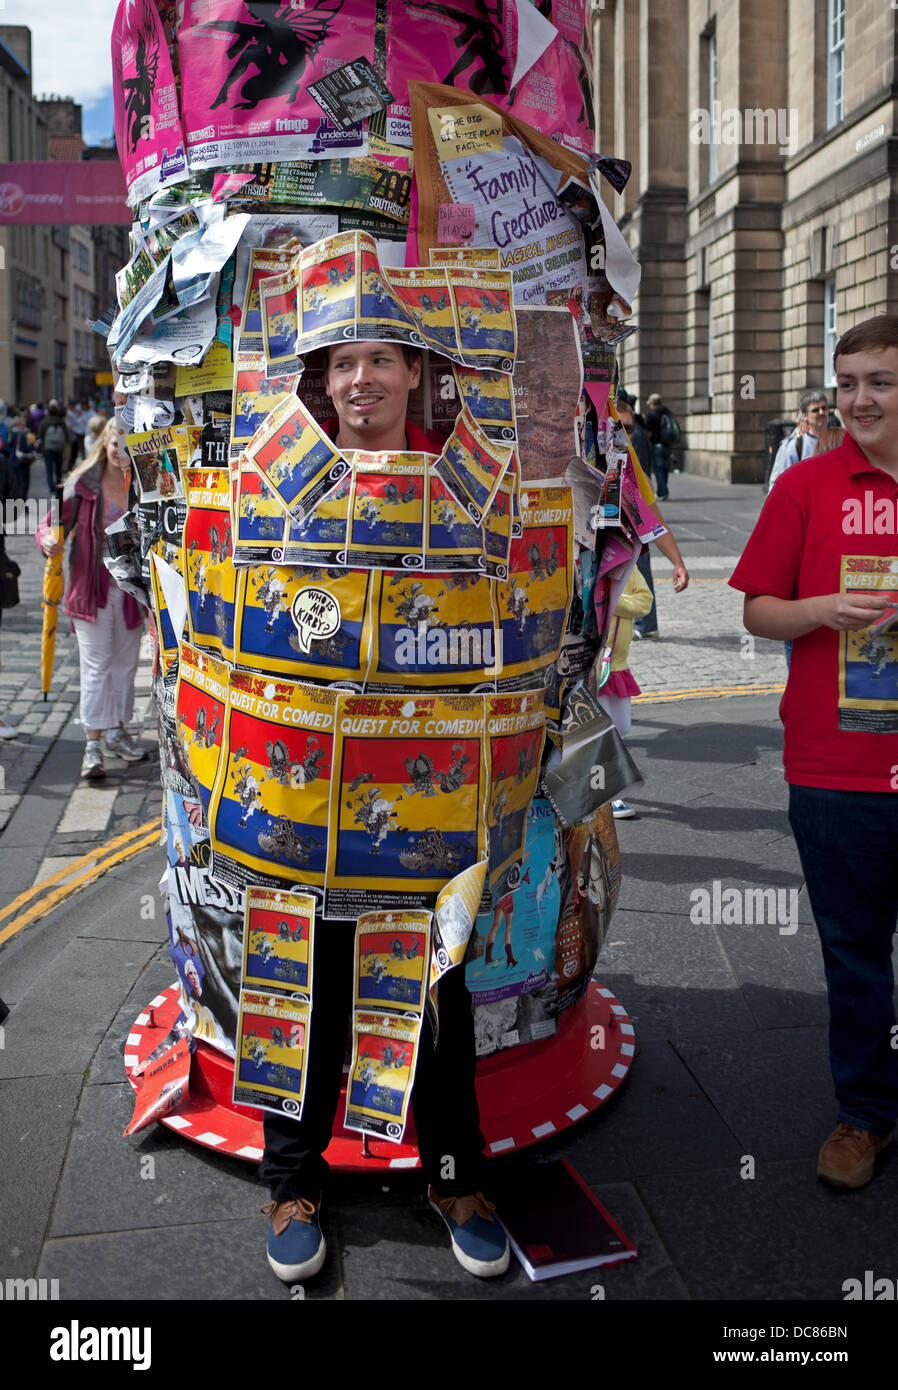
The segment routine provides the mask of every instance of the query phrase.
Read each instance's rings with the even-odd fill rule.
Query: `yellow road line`
[[[639,696],[633,697],[632,703],[660,702],[696,698],[711,698],[715,697],[760,694],[783,693],[785,684],[769,684],[767,685],[678,689],[663,691],[643,691]]]
[[[19,896],[0,913],[0,918],[8,916],[33,899],[30,906],[19,916],[15,917],[0,933],[0,946],[27,925],[48,913],[67,897],[85,887],[116,865],[159,843],[160,823],[152,820],[135,830],[119,836],[90,851],[56,873]],[[72,877],[82,867],[84,872]],[[47,892],[47,888],[54,884],[58,885]]]
[[[48,888],[69,877],[79,869],[106,854],[146,834],[157,825],[158,821],[151,821],[133,830],[122,834],[94,848],[25,891],[0,911],[0,922],[34,897],[41,894]]]

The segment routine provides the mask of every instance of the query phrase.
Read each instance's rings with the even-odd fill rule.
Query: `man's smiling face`
[[[371,449],[403,449],[405,445],[405,423],[409,393],[419,384],[421,369],[420,360],[409,365],[401,346],[392,343],[372,342],[340,345],[329,349],[326,386],[339,418],[338,442],[348,447]]]
[[[898,448],[898,347],[888,347],[851,354],[840,354],[836,362],[837,386],[837,406],[847,432],[861,448],[878,455],[894,454]]]

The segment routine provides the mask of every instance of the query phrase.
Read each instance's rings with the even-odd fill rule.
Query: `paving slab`
[[[144,1299],[160,1302],[290,1301],[292,1288],[278,1280],[268,1265],[265,1253],[266,1219],[258,1213],[250,1218],[117,1232],[113,1234],[52,1239],[45,1244],[37,1276],[60,1279],[60,1297],[115,1302]],[[341,1297],[338,1267],[330,1262],[318,1278],[304,1285],[303,1301]],[[287,1358],[290,1354],[290,1345],[279,1348]]]
[[[59,1186],[49,1236],[56,1237],[154,1227],[218,1222],[247,1216],[268,1197],[258,1180],[256,1166],[193,1146],[187,1147],[177,1134],[157,1124],[126,1138],[121,1137],[134,1109],[134,1094],[126,1081],[85,1087],[80,1101],[62,1181]]]
[[[0,1269],[5,1277],[31,1277],[37,1265],[49,1220],[56,1187],[60,1177],[83,1082],[82,1074],[60,1072],[37,1083],[31,1078],[0,1080],[0,1172],[3,1176],[4,1198],[0,1203]],[[14,1201],[10,1198],[14,1181]]]
[[[650,1176],[639,1181],[640,1194],[693,1299],[838,1302],[844,1298],[843,1285],[848,1278],[863,1278],[865,1269],[873,1269],[878,1277],[896,1278],[895,1232],[898,1227],[898,1156],[888,1150],[879,1161],[877,1176],[870,1185],[853,1193],[839,1193],[825,1187],[815,1178],[815,1159],[775,1163],[758,1162],[754,1179],[740,1177],[744,1164],[700,1173]],[[808,1320],[797,1308],[775,1319],[781,1324],[804,1324]],[[834,1308],[832,1317],[813,1317],[814,1325],[839,1322]]]
[[[672,1039],[674,1047],[733,1133],[758,1162],[806,1157],[816,1154],[824,1138],[833,1129],[837,1111],[829,1068],[826,1026],[766,1029],[738,1035],[724,1033],[714,1037]]]
[[[6,1046],[0,1053],[0,1077],[41,1077],[86,1070],[121,1001],[153,954],[156,946],[147,942],[76,938],[57,953],[14,1009],[6,1023]]]

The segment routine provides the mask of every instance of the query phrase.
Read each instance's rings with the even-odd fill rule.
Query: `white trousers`
[[[127,629],[123,613],[124,594],[115,583],[110,583],[106,606],[98,609],[95,623],[79,619],[72,619],[79,646],[81,695],[80,702],[80,721],[85,729],[109,730],[129,721],[133,712],[135,679],[143,628]]]
[[[609,716],[621,735],[625,735],[630,731],[631,721],[630,696],[620,697],[608,694],[600,691],[596,697],[599,704]]]

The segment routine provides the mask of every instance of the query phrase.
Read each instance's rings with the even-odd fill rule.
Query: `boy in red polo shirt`
[[[848,435],[841,448],[799,463],[776,481],[730,583],[745,594],[744,625],[753,635],[794,642],[788,684],[779,710],[785,731],[784,774],[790,786],[790,818],[822,946],[830,1012],[830,1060],[839,1109],[837,1126],[819,1153],[817,1172],[822,1181],[841,1189],[857,1189],[872,1178],[875,1158],[889,1141],[898,1111],[898,1075],[891,953],[898,912],[898,624],[891,625],[898,602],[898,317],[881,316],[854,326],[836,345],[837,404]]]

